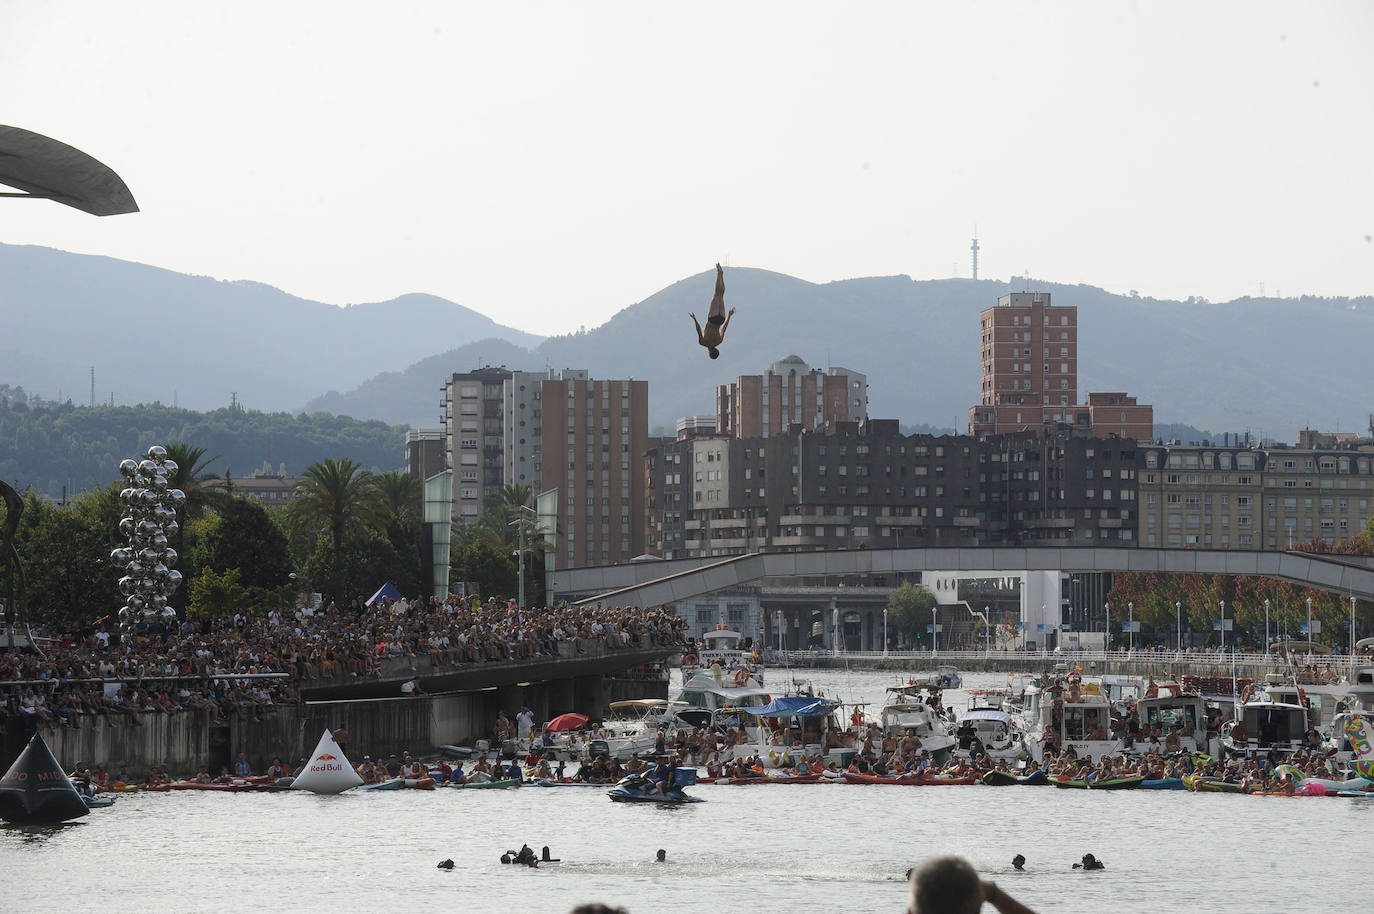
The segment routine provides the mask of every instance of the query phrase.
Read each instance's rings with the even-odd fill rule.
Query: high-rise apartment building
[[[502,424],[503,386],[513,373],[504,367],[487,366],[472,372],[453,374],[444,386],[444,426],[447,466],[454,471],[454,521],[461,523],[473,522],[482,515],[487,498],[499,490],[504,483],[502,459]]]
[[[514,430],[515,448],[512,452],[513,483],[531,485],[535,493],[559,489],[556,537],[557,567],[574,567],[625,562],[643,553],[645,515],[643,457],[648,448],[648,386],[646,381],[589,379],[582,373],[564,372],[557,376],[537,375],[523,381],[513,376],[514,395],[529,397],[528,401],[515,399]]]
[[[1077,307],[1052,305],[1049,292],[1013,292],[1000,296],[995,307],[984,310],[980,317],[981,349],[981,381],[980,404],[969,411],[969,433],[975,435],[1025,431],[1040,432],[1047,423],[1072,423],[1070,407],[1077,402]]]
[[[717,387],[716,428],[718,432],[736,437],[767,437],[785,432],[795,426],[811,429],[820,428],[828,422],[862,421],[867,418],[868,395],[866,375],[836,366],[825,370],[811,367],[797,355],[789,355],[771,364],[762,375],[740,376],[735,382]]]
[[[981,381],[980,404],[969,409],[968,433],[977,436],[997,434],[1069,434],[1102,438],[1118,437],[1148,440],[1153,436],[1153,409],[1123,392],[1089,393],[1085,403],[1078,402],[1078,318],[1076,306],[1053,306],[1049,292],[1014,292],[1000,296],[995,307],[984,310],[980,317],[981,349]]]

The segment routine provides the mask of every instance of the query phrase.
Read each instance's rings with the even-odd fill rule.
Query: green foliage
[[[202,535],[196,551],[198,569],[209,569],[222,573],[230,569],[239,569],[244,587],[274,589],[291,586],[290,576],[292,568],[286,537],[272,521],[266,509],[256,501],[246,498],[227,498],[218,513],[197,529]]]
[[[112,615],[122,603],[117,587],[118,574],[108,558],[117,536],[114,525],[101,529],[91,525],[90,518],[101,513],[100,495],[86,495],[64,506],[48,505],[31,496],[27,499],[16,541],[27,582],[26,611],[31,622],[60,625],[87,622]]]
[[[454,579],[473,582],[482,596],[514,597],[518,592],[518,568],[508,546],[483,538],[475,538],[461,544],[455,542],[452,551],[452,562],[454,569]],[[527,576],[526,583],[528,588],[531,578]]]
[[[194,441],[200,453],[218,455],[207,462],[237,468],[259,467],[268,459],[292,472],[330,456],[346,455],[363,467],[395,468],[403,449],[405,427],[320,413],[295,415],[227,408],[205,413],[157,405],[132,407],[76,406],[69,402],[28,405],[21,398],[0,396],[0,475],[21,491],[31,488],[54,500],[81,490],[101,487],[117,479],[119,460],[144,454],[150,445]],[[184,470],[195,470],[194,462],[175,457]]]
[[[202,570],[192,582],[190,590],[190,601],[187,608],[187,615],[191,617],[216,618],[248,608],[248,591],[242,584],[239,568],[231,568],[221,573],[208,568]]]
[[[904,581],[897,591],[889,595],[887,607],[889,612],[888,625],[891,630],[907,635],[914,639],[926,630],[926,625],[931,622],[931,613],[937,602],[935,596],[926,589],[914,585],[909,581]]]
[[[355,597],[368,598],[389,579],[407,596],[418,595],[418,584],[396,573],[404,564],[387,538],[373,530],[360,529],[346,538],[337,554],[340,574],[337,589],[326,594],[326,601],[332,600],[342,607],[350,606]],[[320,534],[316,547],[306,566],[309,581],[329,581],[335,565],[335,553],[331,538],[326,534]]]

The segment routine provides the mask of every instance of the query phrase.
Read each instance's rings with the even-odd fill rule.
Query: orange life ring
[[[1082,680],[1081,674],[1076,671],[1069,673],[1066,679],[1067,684],[1072,687],[1080,685]]]
[[[1247,704],[1253,696],[1254,692],[1254,686],[1252,684],[1246,686],[1241,695],[1241,701],[1242,705]]]
[[[699,663],[699,657],[695,654],[688,654],[682,658],[681,666],[685,667],[690,666],[697,666]]]
[[[750,670],[746,667],[742,667],[734,674],[734,681],[736,685],[742,687],[748,684],[750,677]]]

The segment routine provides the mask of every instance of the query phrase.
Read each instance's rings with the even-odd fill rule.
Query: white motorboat
[[[906,735],[915,736],[920,742],[920,748],[926,751],[934,758],[941,758],[953,750],[957,743],[944,716],[920,693],[925,686],[908,684],[888,687],[889,698],[881,709],[879,721],[884,732],[899,736]]]
[[[1059,671],[1026,688],[1023,705],[1023,713],[1028,724],[1027,748],[1036,763],[1043,761],[1045,744],[1052,743],[1062,752],[1072,748],[1078,758],[1100,759],[1104,755],[1120,755],[1124,747],[1124,740],[1111,737],[1111,705],[1099,681],[1083,678],[1078,670]]]
[[[762,657],[752,649],[744,649],[744,634],[728,628],[723,622],[716,629],[705,632],[701,637],[702,645],[698,652],[685,654],[680,665],[685,681],[699,670],[719,669],[723,674],[734,678],[743,668],[746,676],[751,676],[762,684]]]
[[[999,708],[987,707],[973,707],[960,716],[956,724],[955,736],[959,743],[953,754],[967,760],[980,751],[994,761],[1020,761],[1028,757],[1024,729],[1020,721],[1011,714]]]
[[[1155,686],[1152,693],[1137,700],[1136,710],[1141,729],[1146,735],[1146,741],[1137,741],[1126,750],[1133,753],[1168,749],[1170,733],[1178,732],[1179,746],[1176,751],[1214,753],[1214,747],[1209,746],[1207,738],[1207,706],[1203,697],[1195,693],[1188,693],[1178,682],[1167,682]]]

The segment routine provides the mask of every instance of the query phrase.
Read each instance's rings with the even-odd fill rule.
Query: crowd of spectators
[[[273,611],[262,617],[239,612],[224,618],[141,625],[125,640],[98,626],[60,634],[43,643],[43,655],[24,651],[0,652],[0,731],[27,717],[40,727],[142,725],[142,715],[192,710],[207,712],[213,719],[259,714],[268,705],[298,702],[300,685],[313,680],[379,676],[388,660],[427,658],[432,669],[459,669],[467,665],[583,653],[593,644],[611,650],[683,644],[686,621],[660,608],[518,608],[514,603],[495,599],[467,602],[457,596],[447,599],[381,601],[369,607],[359,600],[347,608],[299,606],[292,612]]]

